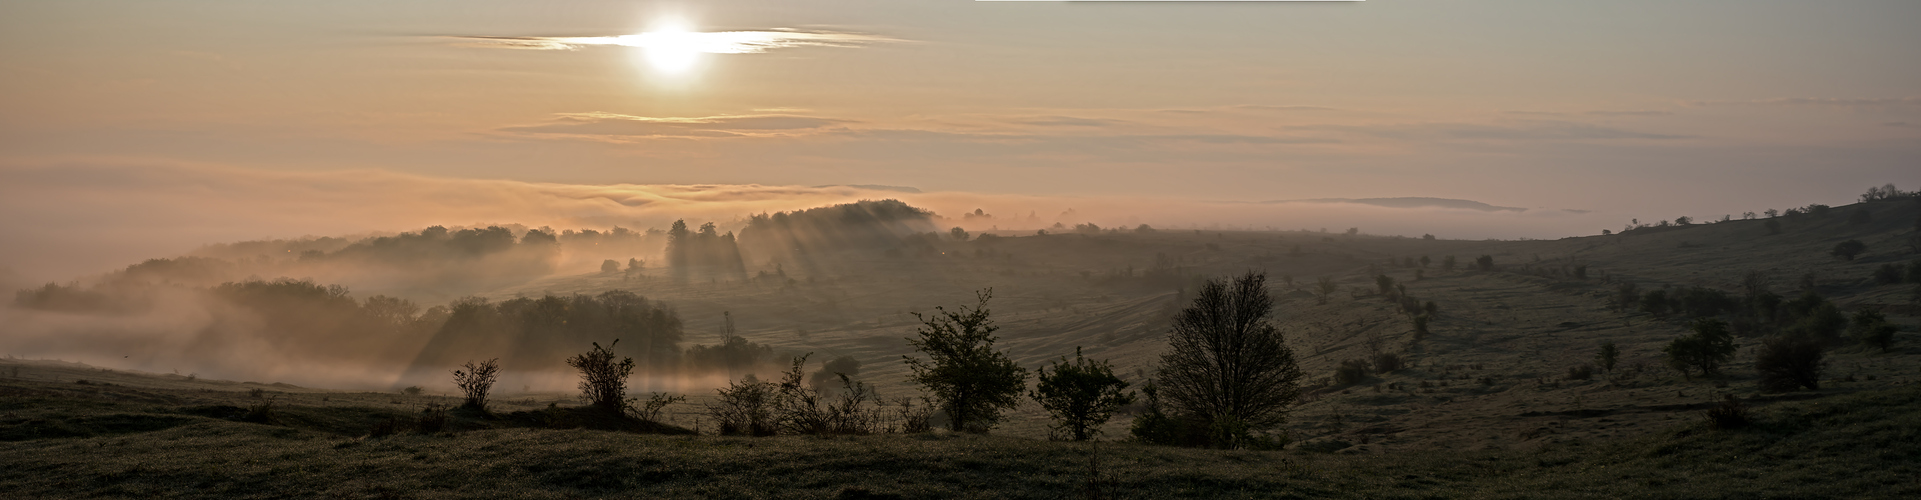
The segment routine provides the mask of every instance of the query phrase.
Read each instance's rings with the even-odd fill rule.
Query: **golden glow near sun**
[[[694,65],[704,50],[702,36],[710,34],[689,32],[678,23],[665,23],[655,31],[644,32],[640,34],[617,37],[619,45],[643,48],[650,66],[667,73],[683,73]]]

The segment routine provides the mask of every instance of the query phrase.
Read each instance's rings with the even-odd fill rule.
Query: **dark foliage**
[[[721,435],[771,436],[777,432],[776,411],[779,384],[759,381],[753,374],[749,374],[739,380],[731,382],[728,388],[717,389],[717,399],[708,405],[709,412],[715,420]]]
[[[1782,335],[1766,338],[1756,352],[1756,370],[1761,374],[1760,385],[1765,390],[1776,392],[1792,391],[1802,387],[1812,390],[1819,390],[1819,379],[1824,367],[1825,349],[1821,343],[1809,338]]]
[[[623,414],[625,406],[625,391],[628,378],[636,364],[631,357],[621,357],[617,362],[611,348],[618,345],[619,339],[615,339],[608,347],[603,347],[594,341],[592,350],[567,358],[567,364],[581,372],[581,381],[579,385],[582,392],[582,398],[598,409],[617,414]]]
[[[1864,252],[1867,248],[1865,244],[1858,240],[1850,239],[1837,244],[1830,253],[1834,256],[1841,257],[1850,261],[1854,260],[1856,256]]]
[[[1731,394],[1724,395],[1724,399],[1718,404],[1704,412],[1704,417],[1711,427],[1722,430],[1730,430],[1746,427],[1752,423],[1747,407]]]
[[[1489,255],[1481,255],[1475,259],[1475,265],[1478,270],[1483,271],[1492,271],[1494,266],[1493,256]]]
[[[1736,348],[1726,322],[1716,319],[1701,319],[1694,322],[1691,327],[1693,333],[1677,338],[1663,349],[1670,366],[1683,373],[1684,377],[1690,376],[1690,370],[1698,370],[1704,375],[1711,375],[1719,373],[1719,369],[1734,353]]]
[[[963,306],[952,312],[938,306],[932,315],[914,314],[922,323],[918,338],[908,338],[909,344],[930,359],[903,356],[913,373],[910,379],[933,394],[949,417],[951,430],[984,432],[996,425],[1003,417],[1002,412],[1015,406],[1023,389],[1026,372],[1003,352],[994,350],[996,329],[986,305],[992,294],[991,288],[977,293],[978,303],[973,309]]]
[[[1130,385],[1113,374],[1111,365],[1105,361],[1094,361],[1084,358],[1077,347],[1075,357],[1071,362],[1064,356],[1047,367],[1043,367],[1037,371],[1037,385],[1029,396],[1042,406],[1055,421],[1051,428],[1057,436],[1076,441],[1085,441],[1099,433],[1099,428],[1120,408],[1134,402],[1134,393],[1125,389]]]
[[[1298,382],[1303,376],[1277,328],[1269,321],[1273,300],[1267,295],[1264,273],[1250,272],[1233,280],[1211,279],[1204,284],[1191,305],[1178,314],[1169,337],[1170,351],[1162,356],[1158,379],[1169,407],[1183,418],[1200,419],[1213,433],[1215,447],[1238,448],[1255,432],[1276,428],[1284,422],[1287,408],[1299,398]]]
[[[1365,360],[1355,359],[1351,359],[1340,363],[1336,368],[1333,375],[1333,380],[1335,384],[1343,385],[1359,383],[1367,378],[1369,365]]]
[[[1868,307],[1864,307],[1856,311],[1851,320],[1848,329],[1849,336],[1866,345],[1875,346],[1885,353],[1889,350],[1898,327],[1887,320],[1884,315],[1877,310]]]
[[[458,369],[453,372],[455,382],[465,396],[462,407],[485,411],[487,397],[492,387],[497,380],[499,370],[498,357],[482,362],[470,361],[463,365],[463,369]]]

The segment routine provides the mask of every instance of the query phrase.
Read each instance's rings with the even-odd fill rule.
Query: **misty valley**
[[[1890,188],[1846,207],[1811,206],[1714,221],[1635,222],[1617,233],[1546,240],[1471,240],[1320,230],[1232,230],[1000,220],[981,210],[952,219],[894,200],[866,201],[717,221],[678,221],[667,228],[432,227],[398,234],[219,243],[104,274],[21,289],[1,315],[0,420],[8,483],[38,495],[357,496],[706,496],[908,497],[1415,496],[1527,497],[1553,484],[1631,496],[1651,488],[1677,496],[1872,496],[1915,487],[1921,355],[1914,333],[1921,292],[1921,197]]]

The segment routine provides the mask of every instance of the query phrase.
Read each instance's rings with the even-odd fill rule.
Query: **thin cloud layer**
[[[854,33],[784,29],[774,29],[762,31],[685,32],[649,32],[631,35],[574,37],[453,36],[447,37],[463,41],[465,45],[477,47],[534,50],[576,50],[592,46],[618,46],[649,49],[669,49],[718,54],[756,54],[772,50],[803,47],[827,47],[844,48],[857,47],[869,44],[900,41],[889,37]]]
[[[598,112],[561,114],[548,124],[501,128],[505,132],[602,136],[729,137],[788,133],[845,124],[853,121],[809,116],[776,114],[756,115],[737,115],[683,118],[679,117],[657,118]]]

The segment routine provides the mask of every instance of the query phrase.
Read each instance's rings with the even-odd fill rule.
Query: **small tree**
[[[604,274],[612,274],[620,271],[621,267],[619,261],[608,259],[603,261],[602,265],[600,267],[600,271]]]
[[[1831,252],[1832,255],[1851,261],[1857,256],[1866,250],[1866,245],[1859,240],[1849,239],[1836,245]]]
[[[1478,270],[1485,271],[1491,271],[1494,267],[1492,255],[1482,255],[1476,258],[1475,264]]]
[[[1264,273],[1250,272],[1233,280],[1213,279],[1204,284],[1192,304],[1177,315],[1169,337],[1170,351],[1162,356],[1158,380],[1167,402],[1179,417],[1205,423],[1214,446],[1235,448],[1252,438],[1252,432],[1276,428],[1285,421],[1287,408],[1299,398],[1298,382],[1303,376],[1279,330],[1269,322],[1273,304],[1266,290]]]
[[[1318,303],[1324,305],[1328,303],[1332,294],[1337,291],[1337,286],[1331,277],[1324,276],[1317,279],[1316,291]]]
[[[483,362],[470,361],[464,364],[462,369],[453,370],[455,384],[466,394],[462,407],[485,411],[486,400],[492,386],[496,382],[499,369],[498,358],[494,358]]]
[[[1037,375],[1037,386],[1029,396],[1047,410],[1054,420],[1053,431],[1075,441],[1085,441],[1099,433],[1099,429],[1119,408],[1132,403],[1135,399],[1134,392],[1124,390],[1130,385],[1115,376],[1108,361],[1089,361],[1081,355],[1081,349],[1077,346],[1075,359],[1070,363],[1064,356],[1049,367],[1040,368]]]
[[[1867,307],[1862,307],[1853,316],[1848,331],[1851,337],[1864,344],[1878,347],[1884,353],[1889,351],[1893,337],[1898,328],[1886,320],[1885,316],[1878,311]]]
[[[1719,367],[1732,357],[1737,347],[1733,342],[1726,322],[1716,319],[1702,319],[1694,322],[1692,326],[1693,333],[1675,339],[1664,349],[1669,365],[1682,372],[1685,378],[1690,378],[1690,369],[1699,369],[1704,376],[1719,373]]]
[[[978,304],[971,309],[963,306],[952,312],[938,306],[932,315],[914,314],[924,325],[918,329],[919,338],[908,338],[909,344],[929,358],[925,360],[911,356],[903,356],[913,373],[909,379],[922,386],[938,400],[950,418],[950,429],[954,431],[968,430],[984,432],[1002,420],[1001,412],[1016,405],[1023,389],[1026,371],[1013,362],[1005,353],[993,350],[995,326],[985,306],[993,293],[991,288],[977,292]]]
[[[1802,387],[1812,390],[1818,390],[1820,376],[1823,369],[1824,349],[1820,342],[1810,338],[1783,335],[1766,338],[1756,352],[1756,369],[1761,375],[1760,384],[1764,390],[1779,392],[1792,391]]]
[[[1612,373],[1619,360],[1619,351],[1617,345],[1611,341],[1601,343],[1596,359],[1596,364],[1606,373],[1611,376]]]
[[[627,379],[636,364],[631,357],[623,357],[617,363],[611,347],[618,345],[617,339],[605,347],[600,346],[594,341],[592,350],[572,357],[567,360],[568,365],[580,371],[582,379],[579,386],[585,399],[593,406],[617,414],[623,412],[625,403],[624,394]]]
[[[1442,270],[1448,272],[1452,272],[1457,266],[1457,262],[1455,257],[1451,255],[1446,255],[1442,261]]]
[[[949,232],[951,238],[957,241],[967,241],[970,237],[969,232],[960,227],[952,227]]]

